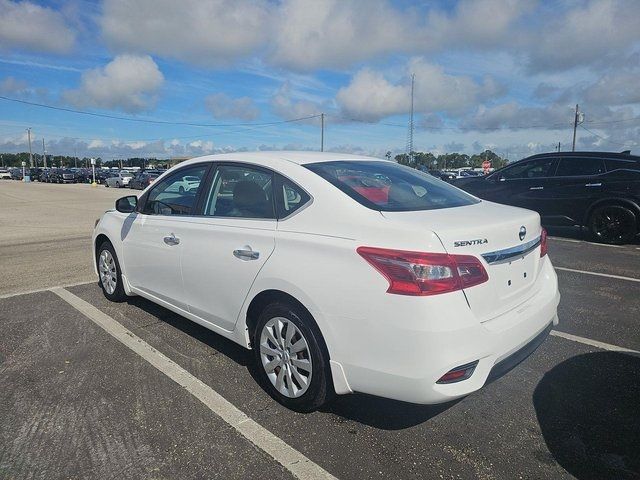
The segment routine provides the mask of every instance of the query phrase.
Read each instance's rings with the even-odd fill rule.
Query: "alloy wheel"
[[[301,331],[293,322],[283,317],[275,317],[266,322],[262,330],[260,338],[260,358],[265,372],[272,384],[279,393],[289,398],[296,398],[301,396],[308,390],[312,377],[312,363],[309,345]]]
[[[100,279],[104,289],[110,296],[115,292],[117,285],[117,271],[115,261],[110,251],[108,250],[102,250],[99,259],[99,269]]]
[[[600,240],[609,243],[615,243],[624,241],[629,234],[635,227],[635,220],[632,214],[628,210],[618,207],[613,206],[601,209],[595,216],[593,222],[593,230],[596,237]]]

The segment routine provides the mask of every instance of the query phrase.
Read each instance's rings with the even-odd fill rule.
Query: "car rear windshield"
[[[463,206],[478,203],[478,199],[434,177],[411,168],[387,161],[336,161],[306,164],[305,167],[317,174],[366,207],[381,211],[409,211],[439,209]]]

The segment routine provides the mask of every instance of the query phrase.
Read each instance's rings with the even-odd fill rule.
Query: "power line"
[[[39,103],[2,96],[0,94],[0,99],[12,102],[18,103],[65,112],[104,118],[144,123],[188,126],[203,127],[226,127],[249,126],[268,126],[296,122],[320,117],[320,114],[297,118],[271,122],[257,123],[214,124],[185,122],[181,122],[158,120],[135,118],[78,110]]]
[[[611,144],[620,145],[620,146],[629,147],[634,145],[630,145],[627,143],[623,143],[610,140],[609,139],[598,134],[580,124],[579,125],[579,126],[588,132],[597,137]]]

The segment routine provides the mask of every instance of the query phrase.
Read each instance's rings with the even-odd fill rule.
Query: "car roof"
[[[638,161],[640,160],[640,156],[632,155],[627,151],[625,152],[615,152],[593,151],[578,151],[574,152],[552,152],[533,155],[525,158],[527,159],[542,158],[551,156],[554,157],[560,156],[565,157],[596,157],[600,158],[604,157],[608,158],[617,159],[633,160]]]
[[[323,162],[338,161],[389,161],[383,159],[361,155],[347,154],[343,153],[329,152],[289,151],[270,151],[268,152],[238,152],[222,154],[209,155],[190,159],[180,163],[180,166],[207,161],[216,161],[220,162],[229,161],[246,162],[253,163],[269,167],[276,167],[285,163],[290,163],[301,165]]]

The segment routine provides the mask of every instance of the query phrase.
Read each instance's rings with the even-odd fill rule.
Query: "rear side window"
[[[305,165],[305,167],[317,174],[366,207],[382,211],[409,211],[448,208],[474,204],[480,202],[470,195],[425,173],[387,161],[333,161]]]
[[[310,201],[310,196],[300,187],[284,177],[280,175],[277,175],[276,192],[276,205],[279,219],[286,218],[301,208]]]
[[[561,158],[556,172],[556,176],[562,176],[566,177],[577,176],[592,176],[601,174],[605,172],[604,159],[591,157],[571,157],[569,158]]]
[[[271,172],[243,165],[224,165],[217,168],[205,207],[205,215],[209,216],[259,219],[275,219],[273,204],[273,185]]]
[[[617,170],[629,170],[640,171],[640,161],[629,160],[615,159],[605,159],[605,163],[607,171],[609,172]]]

